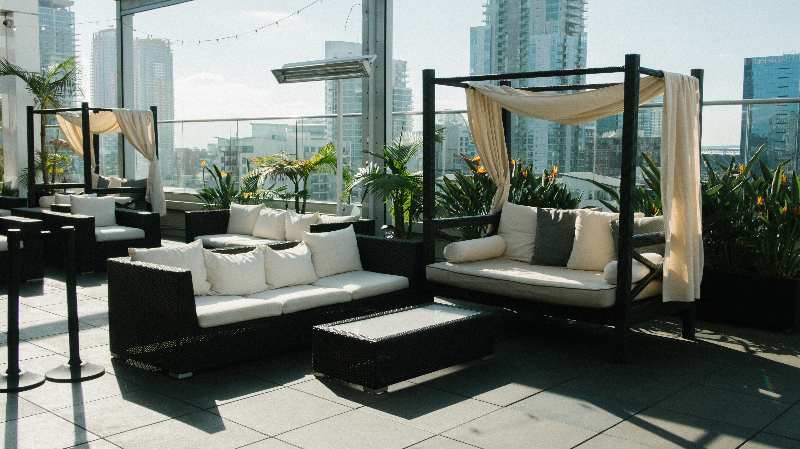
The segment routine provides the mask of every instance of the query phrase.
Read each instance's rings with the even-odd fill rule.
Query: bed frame
[[[27,123],[28,207],[38,207],[38,198],[60,189],[81,188],[87,193],[96,193],[101,196],[111,194],[120,194],[133,197],[143,197],[146,193],[146,188],[138,187],[96,188],[92,186],[91,152],[94,147],[94,158],[96,162],[94,173],[99,175],[100,159],[100,141],[99,134],[92,134],[90,130],[90,113],[112,110],[107,108],[90,107],[88,102],[83,102],[79,108],[36,109],[32,106],[26,107]],[[40,184],[36,183],[34,132],[34,115],[40,115],[43,121],[45,116],[58,114],[62,112],[81,112],[84,162],[83,173],[84,183],[56,183]],[[153,115],[156,155],[158,156],[157,106],[151,106],[150,109]],[[125,160],[123,157],[122,164],[123,178],[125,174]]]
[[[617,358],[625,362],[629,357],[628,335],[631,326],[659,317],[679,315],[683,323],[682,336],[694,340],[696,308],[695,303],[664,302],[661,296],[633,302],[634,297],[650,282],[662,278],[662,267],[654,265],[642,257],[635,248],[664,242],[664,233],[633,236],[633,216],[632,195],[635,187],[638,152],[638,123],[640,75],[663,77],[663,72],[641,66],[639,54],[627,54],[624,66],[525,72],[443,78],[437,78],[433,69],[423,70],[423,231],[425,266],[435,262],[436,237],[442,230],[471,225],[498,225],[500,215],[447,218],[435,218],[436,147],[435,99],[436,85],[469,88],[469,81],[493,81],[508,85],[511,80],[613,73],[624,73],[624,101],[621,164],[618,257],[618,274],[615,305],[607,309],[594,309],[538,303],[497,295],[491,295],[432,282],[427,282],[431,294],[469,300],[495,306],[505,307],[520,313],[533,313],[560,318],[572,319],[613,327],[615,331],[615,347]],[[576,91],[609,87],[619,83],[560,85],[520,88],[524,90],[539,92],[552,91]],[[650,267],[650,274],[634,287],[631,278],[631,267],[634,259]],[[690,74],[700,81],[700,128],[702,133],[703,69],[693,69]],[[510,149],[510,112],[503,109],[506,146]]]

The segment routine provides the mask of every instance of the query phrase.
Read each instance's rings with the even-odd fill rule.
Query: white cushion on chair
[[[95,227],[101,227],[112,226],[116,225],[115,211],[116,207],[115,201],[113,197],[93,197],[73,195],[71,198],[71,213],[74,214],[92,216],[95,218]]]
[[[502,208],[497,234],[504,239],[506,245],[505,254],[508,258],[524,262],[530,262],[533,255],[537,216],[537,208],[533,207],[517,205],[507,202]]]
[[[310,249],[314,266],[317,276],[321,278],[341,273],[363,270],[362,266],[355,233],[352,224],[346,228],[341,230],[318,233],[305,232],[302,239]],[[392,257],[389,253],[385,257]]]
[[[210,283],[208,282],[202,244],[201,242],[197,241],[188,244],[146,249],[130,248],[131,260],[157,264],[191,270],[194,295],[207,295],[210,290]]]
[[[345,290],[305,285],[300,285],[264,291],[246,297],[259,299],[281,304],[283,314],[287,314],[323,306],[340,303],[345,303],[351,301],[351,295]]]
[[[286,219],[287,211],[283,210],[264,207],[259,211],[257,220],[252,233],[253,236],[263,238],[280,241],[286,240]]]
[[[263,207],[262,205],[244,205],[232,203],[230,206],[230,211],[227,232],[229,234],[237,234],[252,235],[254,227],[258,218],[259,212]]]
[[[4,235],[0,235],[0,252],[3,252],[8,251],[8,241],[6,236]]]
[[[211,285],[212,291],[220,295],[245,295],[267,290],[264,266],[264,254],[259,248],[244,253],[230,254],[216,253],[208,250],[204,250],[205,261],[208,279]]]
[[[7,209],[0,209],[0,216],[9,216],[11,215],[11,211]]]
[[[272,287],[277,288],[295,285],[303,285],[315,283],[317,277],[313,263],[311,253],[308,248],[303,242],[296,246],[288,249],[278,250],[274,250],[268,247],[263,248],[265,260],[266,280],[268,285]]]
[[[291,241],[302,241],[304,232],[309,232],[311,225],[319,223],[320,217],[318,213],[306,214],[301,214],[291,211],[287,211],[286,220],[285,239]]]
[[[634,259],[632,261],[632,282],[635,283],[640,281],[650,273],[649,267]],[[606,265],[603,270],[604,278],[609,285],[616,285],[618,272],[617,265],[617,260],[613,260]],[[642,256],[643,257],[655,265],[661,265],[663,262],[663,256],[656,253],[643,253]]]
[[[384,294],[405,289],[409,287],[409,281],[407,277],[386,274],[368,271],[352,271],[319,279],[313,285],[321,287],[341,289],[351,294],[353,300]]]
[[[282,315],[282,303],[237,296],[196,296],[195,301],[195,307],[199,326],[203,328],[218,326],[274,316]]]
[[[359,215],[347,216],[342,216],[322,214],[320,215],[320,219],[319,223],[326,224],[335,224],[356,222],[359,221],[360,217]]]
[[[493,236],[455,242],[446,245],[443,251],[443,255],[449,262],[458,263],[490,259],[502,256],[506,250],[506,244],[503,238],[498,235]]]
[[[145,231],[139,228],[135,228],[131,227],[114,225],[115,226],[109,226],[95,227],[95,241],[100,242],[145,239]]]
[[[611,229],[611,222],[618,218],[618,214],[614,213],[591,211],[582,211],[578,216],[575,223],[575,233],[573,247],[566,267],[575,270],[602,271],[608,263],[616,258],[614,244]]]
[[[247,235],[235,234],[214,234],[212,235],[204,235],[195,237],[195,241],[202,241],[203,246],[206,248],[227,248],[249,246],[263,246],[279,242],[280,241],[259,238]]]

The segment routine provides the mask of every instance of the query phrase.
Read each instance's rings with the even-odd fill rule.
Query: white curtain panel
[[[694,78],[683,74],[666,73],[664,78],[648,76],[640,79],[640,105],[660,95],[665,95],[662,129],[661,161],[662,171],[662,203],[667,224],[663,287],[664,301],[693,301],[699,297],[703,266],[702,223],[700,210],[699,127],[699,82]],[[466,91],[469,122],[478,153],[491,178],[499,187],[492,203],[492,213],[500,210],[508,197],[510,185],[510,172],[502,122],[502,108],[515,113],[569,125],[577,125],[620,113],[624,107],[624,86],[620,85],[584,92],[566,94],[529,92],[506,86],[472,84]]]
[[[102,111],[95,113],[90,113],[89,127],[92,134],[121,133],[130,144],[149,161],[146,197],[151,204],[154,212],[158,212],[162,216],[166,215],[166,206],[156,149],[153,119],[151,111],[135,111],[124,109],[115,109],[111,111]],[[57,114],[56,119],[63,134],[74,152],[79,155],[83,155],[83,143],[81,113],[65,112]],[[95,165],[94,156],[92,151],[92,173]],[[92,184],[97,186],[94,179]]]

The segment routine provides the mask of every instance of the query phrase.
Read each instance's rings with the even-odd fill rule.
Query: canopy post
[[[504,142],[506,146],[507,155],[509,160],[513,159],[512,158],[511,145],[511,113],[507,109],[503,108],[501,114],[502,121],[504,132]],[[511,82],[507,80],[498,82],[500,86],[511,86]]]
[[[703,118],[704,84],[704,69],[691,69],[691,76],[697,78],[699,83],[699,107],[698,111],[699,129],[700,153],[702,152],[702,142]]]
[[[28,207],[36,207],[38,201],[35,182],[36,178],[35,163],[35,157],[34,138],[35,134],[34,129],[34,106],[26,106],[27,128],[27,171]]]
[[[89,194],[93,190],[92,185],[93,176],[91,163],[92,157],[90,119],[90,112],[88,102],[81,102],[81,120],[84,167],[84,192]]]
[[[149,107],[152,114],[153,120],[153,130],[154,136],[155,150],[156,158],[160,157],[159,156],[159,146],[158,123],[158,119],[157,106],[154,105]]]
[[[424,69],[422,74],[423,92],[423,191],[423,225],[424,259],[426,265],[435,261],[435,246],[433,222],[434,217],[436,164],[435,157],[436,146],[435,111],[435,69]]]
[[[93,148],[95,164],[94,169],[94,173],[100,175],[100,138],[99,134],[93,134],[92,136]]]
[[[620,183],[618,262],[615,310],[616,320],[615,328],[619,353],[619,357],[624,361],[628,355],[627,340],[629,311],[632,300],[631,296],[632,282],[632,261],[633,207],[632,200],[636,179],[636,175],[638,136],[638,114],[640,94],[640,54],[629,54],[625,56],[624,95],[624,103]]]

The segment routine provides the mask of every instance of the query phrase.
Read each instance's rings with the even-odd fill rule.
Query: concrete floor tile
[[[99,437],[50,413],[44,413],[23,418],[18,420],[5,422],[2,427],[2,440],[4,448],[58,449],[78,445],[98,438]]]
[[[767,427],[766,431],[775,434],[800,440],[800,404],[797,404],[781,416],[774,422]]]
[[[28,401],[19,397],[15,394],[8,394],[4,393],[0,395],[0,422],[5,422],[22,418],[46,412],[46,410]]]
[[[433,437],[413,445],[408,448],[411,449],[473,449],[476,447],[471,445],[448,438],[440,436],[435,436]]]
[[[264,435],[208,412],[203,411],[165,421],[108,437],[107,440],[125,449],[187,449],[192,448],[215,449],[232,449],[265,439]]]
[[[741,447],[741,449],[800,449],[800,440],[787,438],[780,436],[767,433],[761,433]]]
[[[542,419],[520,410],[505,408],[475,420],[444,433],[445,436],[486,449],[551,449],[570,448],[590,438],[596,432],[558,422]]]
[[[368,413],[358,409],[347,413],[341,414],[279,436],[280,439],[303,448],[326,449],[397,449],[404,448],[431,437],[431,434],[420,429],[400,423],[395,420]]]
[[[292,384],[290,388],[297,390],[341,404],[351,408],[356,408],[383,400],[387,398],[388,394],[379,395],[360,391],[335,380],[325,378],[319,379],[314,379]],[[405,384],[407,386],[413,384]]]
[[[18,393],[21,397],[33,403],[49,410],[53,410],[66,407],[75,406],[91,401],[116,396],[131,392],[139,388],[135,385],[107,373],[101,377],[80,383],[61,383],[47,382],[39,388]]]
[[[351,410],[349,408],[321,398],[287,388],[283,388],[256,396],[233,402],[220,406],[214,411],[224,418],[246,426],[268,435],[276,435]]]
[[[540,419],[558,422],[598,432],[603,431],[625,419],[641,409],[640,407],[634,404],[628,404],[597,396],[586,395],[567,388],[556,388],[552,390],[542,392],[510,406],[510,407],[527,413],[531,416]]]

